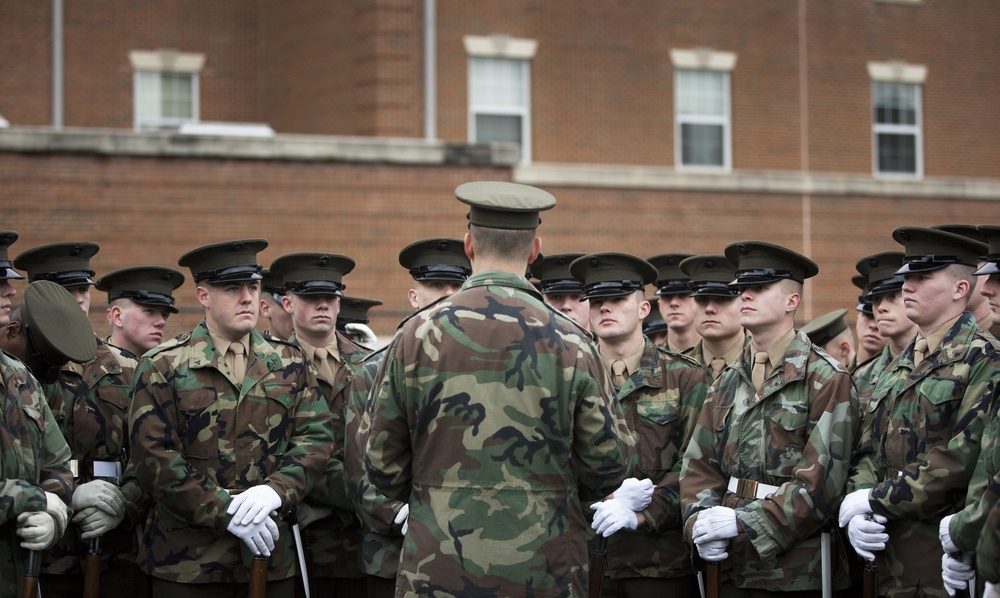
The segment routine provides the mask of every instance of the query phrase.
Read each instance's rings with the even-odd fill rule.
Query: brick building
[[[0,10],[0,114],[10,125],[0,129],[0,226],[21,232],[13,254],[43,243],[87,239],[103,246],[93,263],[99,274],[138,263],[176,266],[177,256],[200,244],[243,237],[269,238],[263,264],[286,252],[315,250],[349,254],[359,263],[346,280],[351,295],[382,299],[372,325],[383,336],[410,310],[404,296],[410,279],[395,261],[399,249],[420,237],[464,234],[464,211],[451,192],[461,182],[484,178],[533,184],[554,192],[560,204],[543,218],[543,251],[623,251],[645,256],[671,251],[718,252],[729,242],[750,238],[780,243],[809,254],[822,268],[808,287],[800,320],[854,304],[854,261],[867,254],[897,248],[888,233],[899,224],[1000,223],[1000,122],[994,107],[1000,96],[1000,6],[989,0],[754,0],[572,0],[481,2],[450,0],[233,0],[229,2],[97,0],[8,0]],[[200,317],[190,281],[178,291],[182,309],[168,332],[189,328]],[[92,322],[103,331],[103,297],[94,295]]]

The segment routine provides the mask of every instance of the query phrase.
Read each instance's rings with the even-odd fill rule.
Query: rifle
[[[31,549],[28,553],[26,569],[21,592],[22,598],[34,598],[39,595],[39,590],[38,579],[40,568],[40,552]]]
[[[706,598],[719,598],[720,594],[720,577],[721,563],[717,561],[712,562],[706,562]]]
[[[865,560],[863,575],[863,598],[878,598],[878,570],[874,560]]]
[[[248,594],[248,598],[265,598],[266,592],[268,561],[268,557],[258,555],[253,558],[250,569],[250,576]]]
[[[84,559],[84,577],[83,598],[99,598],[100,594],[100,583],[101,567],[100,556],[101,552],[100,547],[100,537],[90,539],[88,551]]]
[[[607,552],[607,538],[603,536],[598,536],[590,552],[590,567],[588,581],[589,589],[588,598],[600,598],[602,593],[604,576],[606,568]]]

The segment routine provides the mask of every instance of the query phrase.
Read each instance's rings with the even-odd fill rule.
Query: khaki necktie
[[[922,337],[917,339],[914,349],[913,358],[914,367],[917,367],[926,357],[928,349],[928,344],[925,338]]]
[[[714,378],[718,378],[722,371],[726,365],[726,360],[719,358],[713,358],[709,364]]]
[[[762,351],[754,354],[753,365],[751,375],[751,379],[755,389],[760,391],[765,379],[766,365],[768,358],[768,353]]]
[[[613,383],[617,389],[621,389],[627,380],[625,373],[626,371],[626,364],[620,360],[612,362]]]
[[[329,351],[324,348],[320,347],[315,349],[314,354],[314,364],[316,367],[320,377],[326,381],[332,383],[334,379],[334,375],[328,359],[330,355]]]
[[[246,360],[242,343],[238,342],[231,343],[227,352],[227,364],[235,379],[241,384],[245,376],[246,370]]]

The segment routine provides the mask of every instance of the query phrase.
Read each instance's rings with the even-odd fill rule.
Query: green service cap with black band
[[[644,289],[645,285],[651,284],[656,280],[657,270],[652,264],[638,257],[622,253],[600,253],[583,256],[573,261],[570,266],[570,273],[584,285],[584,299],[607,298],[627,295]]]
[[[988,245],[988,253],[985,260],[986,263],[975,272],[976,276],[1000,274],[1000,226],[990,225],[981,225],[977,227],[983,235]]]
[[[653,265],[657,270],[657,276],[655,280],[656,295],[661,296],[688,294],[692,291],[691,278],[679,268],[682,261],[693,256],[693,254],[681,253],[670,253],[649,257],[646,261]]]
[[[186,279],[182,273],[171,268],[155,266],[137,266],[114,271],[100,278],[97,282],[96,289],[107,292],[109,303],[118,299],[128,299],[137,304],[142,305],[163,307],[172,313],[178,313],[173,295],[173,291],[180,287]]]
[[[43,280],[29,283],[24,294],[24,300],[21,310],[26,339],[26,361],[33,374],[40,380],[46,383],[54,382],[58,376],[60,368],[68,362],[84,363],[96,357],[96,339],[86,316],[75,299],[63,286],[51,281]]]
[[[330,253],[313,253],[286,254],[272,261],[269,271],[282,280],[286,291],[298,295],[333,295],[342,298],[345,286],[342,281],[343,276],[352,271],[356,264],[352,258],[342,255]]]
[[[866,299],[878,295],[901,291],[904,281],[904,277],[896,273],[903,265],[904,253],[898,252],[883,252],[864,257],[856,263],[856,269],[866,281]]]
[[[257,254],[268,246],[266,239],[243,239],[245,240],[228,241],[206,245],[187,252],[178,261],[178,265],[189,268],[195,283],[221,284],[225,283],[261,280],[262,267],[257,261]]]
[[[544,294],[565,293],[583,293],[583,284],[572,276],[570,269],[572,262],[585,255],[581,253],[564,253],[542,256],[530,265],[530,274],[539,281],[538,286],[540,292]]]
[[[345,324],[366,324],[370,321],[368,313],[371,308],[384,304],[380,300],[343,296],[341,300],[340,310],[337,317],[337,328],[343,331]]]
[[[787,248],[770,243],[757,241],[741,241],[727,246],[725,250],[726,257],[737,266],[735,277],[729,286],[767,285],[782,280],[791,280],[801,283],[806,279],[818,275],[819,268],[817,264],[808,258]]]
[[[271,294],[276,303],[280,303],[280,297],[285,294],[285,288],[283,280],[271,273],[269,268],[266,268],[261,271],[262,280],[261,281],[261,287],[264,292]]]
[[[95,274],[90,265],[90,259],[100,251],[99,244],[87,242],[75,242],[73,243],[60,243],[41,246],[27,250],[16,257],[13,262],[14,267],[27,272],[29,282],[48,280],[65,287],[72,287],[97,284],[92,278]]]
[[[904,246],[904,258],[902,267],[896,273],[903,274],[934,271],[956,264],[977,267],[981,257],[987,254],[988,248],[986,244],[961,235],[931,228],[903,226],[895,229],[892,234],[894,240]]]
[[[5,230],[0,232],[0,280],[20,279],[24,279],[24,276],[18,273],[13,269],[13,265],[8,255],[8,248],[18,239],[18,235],[17,231]]]
[[[873,303],[871,299],[868,295],[868,287],[866,277],[860,274],[856,274],[851,277],[852,284],[858,288],[861,292],[858,298],[858,303],[855,310],[870,317],[874,317],[873,308]]]
[[[849,328],[848,327],[845,317],[848,312],[846,309],[841,309],[826,314],[813,320],[801,328],[802,332],[806,333],[812,343],[820,347],[823,347],[841,333]]]
[[[734,298],[740,295],[739,291],[728,286],[735,276],[736,266],[723,255],[700,255],[686,258],[680,262],[680,270],[691,279],[692,297],[709,296],[724,298]]]
[[[649,314],[643,320],[642,327],[642,331],[645,336],[650,337],[659,334],[667,334],[669,329],[660,312],[658,306],[659,298],[654,298],[649,300],[651,307]]]
[[[507,182],[480,181],[465,183],[458,186],[455,191],[456,199],[470,206],[468,217],[470,224],[482,227],[511,230],[534,230],[541,222],[539,213],[553,208],[556,204],[556,200],[550,193],[531,186]]]
[[[401,266],[408,270],[414,281],[437,281],[464,282],[471,274],[471,263],[465,253],[464,244],[462,240],[451,238],[432,238],[414,242],[402,249],[399,254],[398,259]]]

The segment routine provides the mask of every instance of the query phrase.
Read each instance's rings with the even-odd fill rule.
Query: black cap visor
[[[339,297],[343,296],[342,290],[345,288],[343,284],[332,281],[326,281],[318,280],[316,281],[286,282],[286,290],[297,295],[331,295]]]
[[[605,298],[622,296],[631,294],[644,288],[642,281],[622,280],[616,281],[601,281],[585,285],[584,290],[584,296],[581,301],[594,298]]]
[[[240,282],[262,280],[263,276],[260,274],[263,268],[258,264],[246,264],[206,271],[201,273],[200,272],[194,282],[206,282],[210,284],[220,284],[234,282]]]
[[[742,270],[736,271],[736,278],[728,286],[733,287],[759,285],[771,284],[783,280],[793,280],[799,282],[791,271],[768,268],[756,269]]]
[[[471,269],[456,265],[443,264],[416,266],[408,270],[412,278],[417,281],[448,281],[463,282],[471,275]]]

